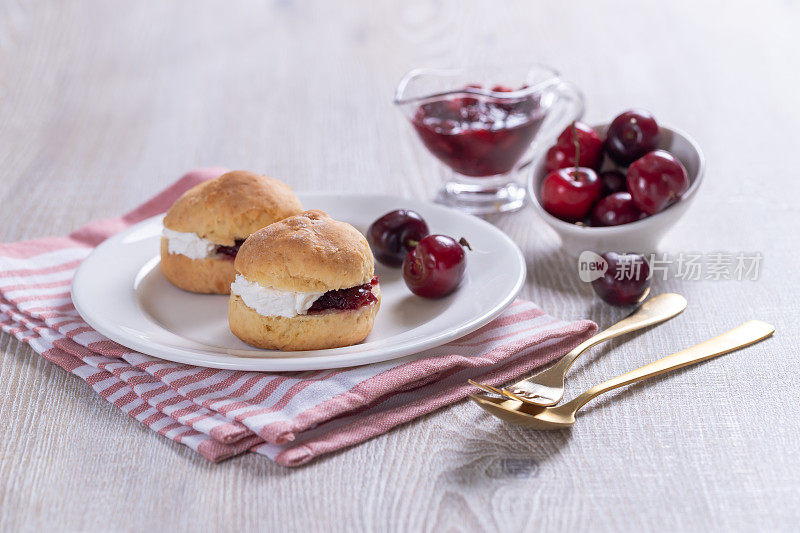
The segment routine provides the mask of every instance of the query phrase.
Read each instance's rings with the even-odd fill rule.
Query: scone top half
[[[374,279],[374,258],[365,237],[350,224],[335,220],[322,211],[311,210],[272,224],[253,233],[241,247],[234,263],[237,280],[246,281],[271,290],[295,293],[324,295],[330,292],[377,284]]]
[[[246,171],[232,171],[212,180],[199,184],[182,195],[168,211],[163,222],[165,229],[180,233],[191,233],[218,246],[232,247],[257,230],[284,218],[300,213],[302,209],[301,203],[289,186],[278,180]]]

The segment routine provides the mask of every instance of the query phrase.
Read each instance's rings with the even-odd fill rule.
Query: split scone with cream
[[[229,326],[234,335],[249,344],[260,348],[292,351],[333,348],[351,345],[362,341],[372,329],[381,298],[378,280],[374,275],[374,258],[365,237],[351,225],[333,219],[322,211],[312,210],[281,220],[255,232],[243,243],[234,262],[235,276],[229,301]]]
[[[234,278],[234,260],[241,245],[250,234],[274,222],[302,212],[302,205],[288,185],[278,180],[245,171],[233,171],[195,186],[186,192],[177,200],[166,214],[161,242],[161,269],[167,279],[176,286],[185,290],[200,293],[228,294]]]

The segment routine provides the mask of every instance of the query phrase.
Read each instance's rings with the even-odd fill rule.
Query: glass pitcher
[[[547,143],[551,143],[566,126],[583,115],[584,108],[582,94],[575,86],[561,78],[556,71],[546,66],[536,65],[520,67],[481,67],[450,69],[415,69],[406,74],[397,87],[394,102],[403,112],[428,150],[452,171],[436,201],[473,214],[486,214],[515,211],[525,204],[525,191],[519,171],[529,163],[533,154]]]

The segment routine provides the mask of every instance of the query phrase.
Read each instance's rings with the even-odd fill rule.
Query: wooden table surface
[[[491,62],[541,62],[554,65],[586,92],[588,122],[606,121],[630,106],[648,107],[663,123],[678,126],[696,137],[708,157],[708,175],[695,204],[662,244],[665,252],[761,252],[763,259],[757,281],[657,280],[654,291],[680,291],[691,302],[684,315],[645,333],[591,352],[573,371],[567,395],[757,317],[776,325],[772,340],[594,401],[572,430],[541,433],[504,425],[464,401],[357,446],[296,469],[285,469],[255,454],[212,465],[185,447],[157,435],[108,404],[80,380],[49,363],[8,335],[0,335],[0,530],[279,529],[288,531],[547,530],[789,530],[800,520],[800,412],[799,345],[792,329],[799,315],[797,147],[800,3],[603,2],[367,1],[355,5],[295,0],[260,2],[74,2],[2,0],[0,12],[0,242],[68,232],[95,218],[113,216],[133,207],[192,167],[215,165],[256,170],[285,180],[298,190],[365,191],[431,199],[445,174],[390,103],[394,86],[405,71],[415,66]],[[555,234],[529,209],[493,220],[523,249],[530,270],[523,294],[562,319],[589,318],[606,327],[624,313],[599,302],[577,277]]]

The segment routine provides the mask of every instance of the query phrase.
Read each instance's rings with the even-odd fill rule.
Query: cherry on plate
[[[466,255],[461,244],[451,237],[443,235],[429,235],[422,239],[416,247],[408,253],[403,261],[403,274],[404,280],[409,289],[416,295],[427,298],[440,298],[453,292],[462,281],[466,267]]]
[[[634,222],[646,217],[648,215],[643,212],[636,206],[628,192],[616,192],[601,199],[595,206],[592,212],[591,226],[614,226]]]
[[[578,166],[598,169],[602,163],[603,153],[603,142],[599,135],[589,126],[580,122],[575,122],[575,135],[573,136],[572,125],[568,126],[559,136],[556,144],[549,149],[546,156],[545,167],[547,172],[571,166],[576,166],[575,158],[576,154],[575,141],[576,135],[580,150]]]
[[[592,281],[592,286],[596,294],[607,303],[618,306],[634,305],[644,300],[649,292],[650,284],[649,274],[650,270],[648,262],[644,256],[636,254],[621,254],[613,252],[601,254],[608,266],[603,276]]]
[[[569,222],[575,222],[581,220],[589,214],[594,204],[600,197],[601,183],[594,170],[582,167],[577,169],[573,168],[558,169],[548,174],[543,181],[540,194],[543,208],[551,214],[556,217]]]
[[[656,149],[659,138],[659,127],[652,114],[643,110],[635,109],[624,112],[616,117],[609,126],[606,134],[605,151],[617,164],[626,166],[647,153]]]
[[[688,189],[690,184],[687,171],[678,159],[668,152],[663,150],[656,150],[645,155],[633,163],[629,168],[627,174],[627,187],[636,206],[647,214],[651,215],[661,211],[678,200]]]
[[[429,234],[428,226],[422,217],[415,211],[403,209],[399,209],[385,214],[372,223],[367,232],[367,239],[376,259],[387,266],[397,267],[401,266],[405,257],[409,251],[413,249],[420,240]]]

